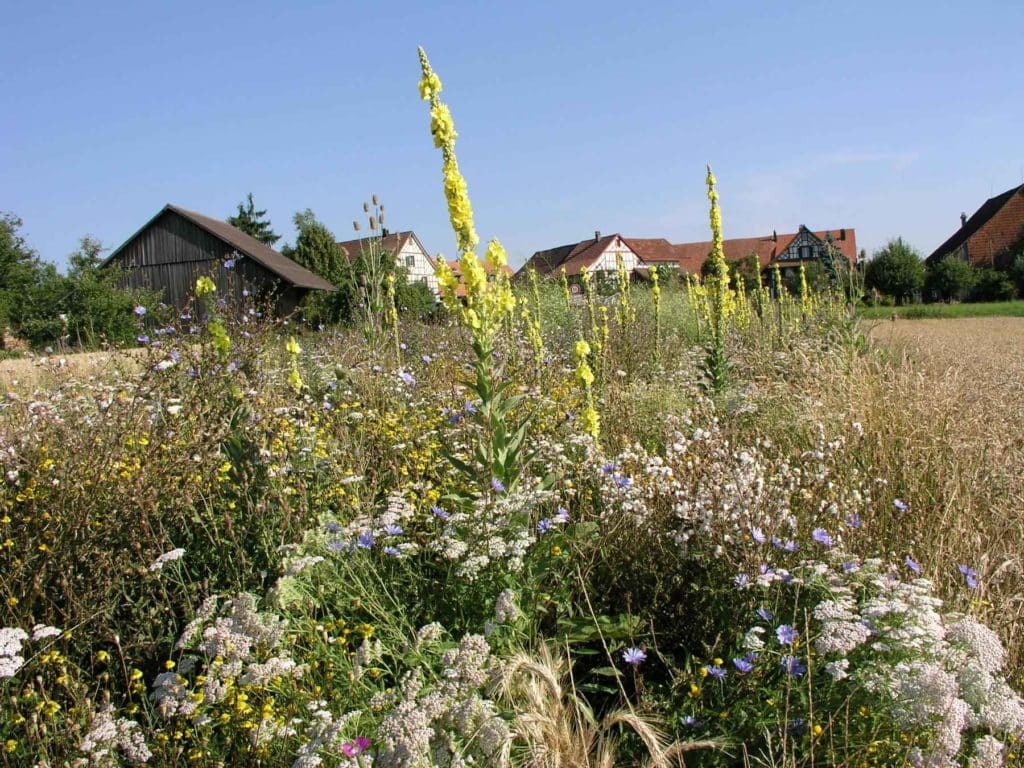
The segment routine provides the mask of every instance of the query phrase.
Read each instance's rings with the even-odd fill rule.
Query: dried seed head
[[[384,213],[383,208],[382,206],[379,212],[379,222],[382,227],[383,227],[384,223]]]
[[[363,208],[364,212],[367,213],[369,212],[369,204],[365,202],[364,201]]]
[[[378,206],[379,202],[378,198],[376,194],[372,194],[372,202],[374,206]]]
[[[371,231],[375,231],[377,226],[376,217],[371,215],[369,218],[369,226]]]
[[[358,221],[357,220],[353,220],[353,227],[356,232],[360,231],[360,225]]]

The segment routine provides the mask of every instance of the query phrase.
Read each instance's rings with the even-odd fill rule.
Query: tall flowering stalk
[[[588,358],[591,352],[591,347],[585,340],[581,339],[576,342],[574,349],[574,354],[577,364],[575,375],[583,391],[585,404],[582,419],[583,431],[596,440],[600,433],[600,419],[594,404],[593,390],[594,374],[588,362]]]
[[[485,255],[492,277],[476,254],[478,241],[466,182],[459,169],[455,152],[457,134],[449,107],[440,100],[441,81],[432,68],[424,50],[419,48],[422,77],[419,83],[420,96],[430,104],[431,131],[435,147],[441,150],[443,180],[450,221],[459,253],[459,266],[465,290],[464,300],[457,295],[458,279],[443,259],[439,259],[438,279],[442,298],[446,306],[457,314],[472,336],[475,358],[475,378],[469,385],[481,402],[472,418],[483,430],[474,453],[475,467],[449,456],[451,461],[464,473],[480,476],[485,488],[511,492],[522,471],[522,458],[528,420],[513,425],[508,414],[522,404],[523,396],[506,394],[510,383],[501,379],[501,370],[494,362],[495,341],[514,314],[517,303],[505,270],[508,260],[505,250],[496,239],[490,241]]]
[[[616,253],[616,284],[618,295],[618,305],[616,309],[616,318],[619,326],[624,327],[635,321],[635,310],[632,305],[630,295],[631,283],[629,273],[626,269],[622,253]]]
[[[711,388],[717,392],[722,391],[727,383],[728,365],[725,348],[725,343],[730,317],[735,312],[735,301],[729,285],[729,270],[724,254],[721,213],[718,201],[719,197],[715,187],[717,181],[708,165],[706,180],[710,205],[710,225],[712,233],[712,244],[709,274],[706,279],[706,284],[710,306],[710,336],[705,363],[705,369]]]
[[[396,283],[396,274],[392,271],[387,274],[386,279],[387,310],[392,332],[394,349],[396,364],[396,370],[402,370],[402,360],[400,334],[395,285]]]
[[[564,266],[560,270],[560,283],[566,305],[567,312],[572,313],[572,300],[566,270]]]
[[[201,276],[196,280],[195,291],[196,297],[202,302],[207,318],[206,328],[211,341],[211,345],[219,358],[222,362],[228,360],[233,344],[224,324],[216,310],[212,297],[216,290],[216,284],[209,276]]]
[[[807,280],[805,265],[801,263],[799,269],[801,310],[805,317],[810,315],[813,309],[813,298],[811,294]]]
[[[652,296],[654,308],[655,324],[655,345],[654,352],[656,361],[660,359],[661,337],[662,332],[661,325],[661,290],[659,280],[659,272],[657,266],[652,266],[650,270],[652,285]]]
[[[538,280],[536,270],[530,267],[528,271],[533,306],[532,313],[527,306],[529,302],[525,297],[523,301],[524,306],[521,316],[525,326],[527,337],[530,342],[534,352],[534,362],[536,375],[539,379],[544,363],[545,354],[541,321],[541,306]]]
[[[294,337],[290,337],[285,346],[289,359],[289,367],[288,382],[290,386],[296,394],[300,394],[304,385],[299,368],[298,361],[302,351],[300,346]]]

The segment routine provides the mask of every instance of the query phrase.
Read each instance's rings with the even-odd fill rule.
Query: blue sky
[[[726,237],[851,226],[868,253],[900,234],[927,255],[986,199],[1024,181],[1024,2],[760,2],[674,3],[536,2],[333,3],[329,2],[40,2],[5,8],[0,71],[6,105],[0,124],[0,208],[24,219],[24,234],[44,258],[62,264],[84,233],[116,247],[169,201],[214,216],[228,216],[249,191],[289,241],[293,212],[309,207],[344,240],[372,192],[381,196],[392,229],[414,229],[430,252],[454,253],[440,182],[440,156],[431,143],[426,105],[418,99],[416,45],[425,46],[443,82],[460,136],[458,151],[483,239],[499,236],[517,265],[535,250],[591,237],[594,230],[683,242],[708,239],[703,164],[711,162],[719,179]]]

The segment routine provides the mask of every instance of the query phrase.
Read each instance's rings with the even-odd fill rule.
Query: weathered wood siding
[[[305,293],[302,289],[282,285],[278,277],[248,257],[238,258],[233,268],[226,268],[224,263],[232,257],[234,250],[230,245],[172,211],[166,211],[125,245],[113,261],[127,272],[126,282],[129,286],[161,291],[164,303],[182,308],[192,300],[197,278],[204,275],[213,279],[217,286],[217,297],[231,301],[238,307],[247,299],[264,300],[274,294],[276,314],[283,315],[294,310]]]

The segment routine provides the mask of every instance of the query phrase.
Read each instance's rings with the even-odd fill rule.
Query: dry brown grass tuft
[[[655,719],[628,709],[619,709],[598,718],[576,691],[572,679],[570,666],[564,655],[552,652],[547,645],[541,645],[535,653],[519,652],[508,662],[503,681],[503,695],[516,711],[514,728],[517,738],[526,749],[525,764],[533,768],[613,768],[617,761],[618,731],[627,728],[640,739],[649,757],[644,764],[649,768],[668,768],[675,765],[684,765],[683,755],[688,751],[720,747],[713,741],[667,743]]]

